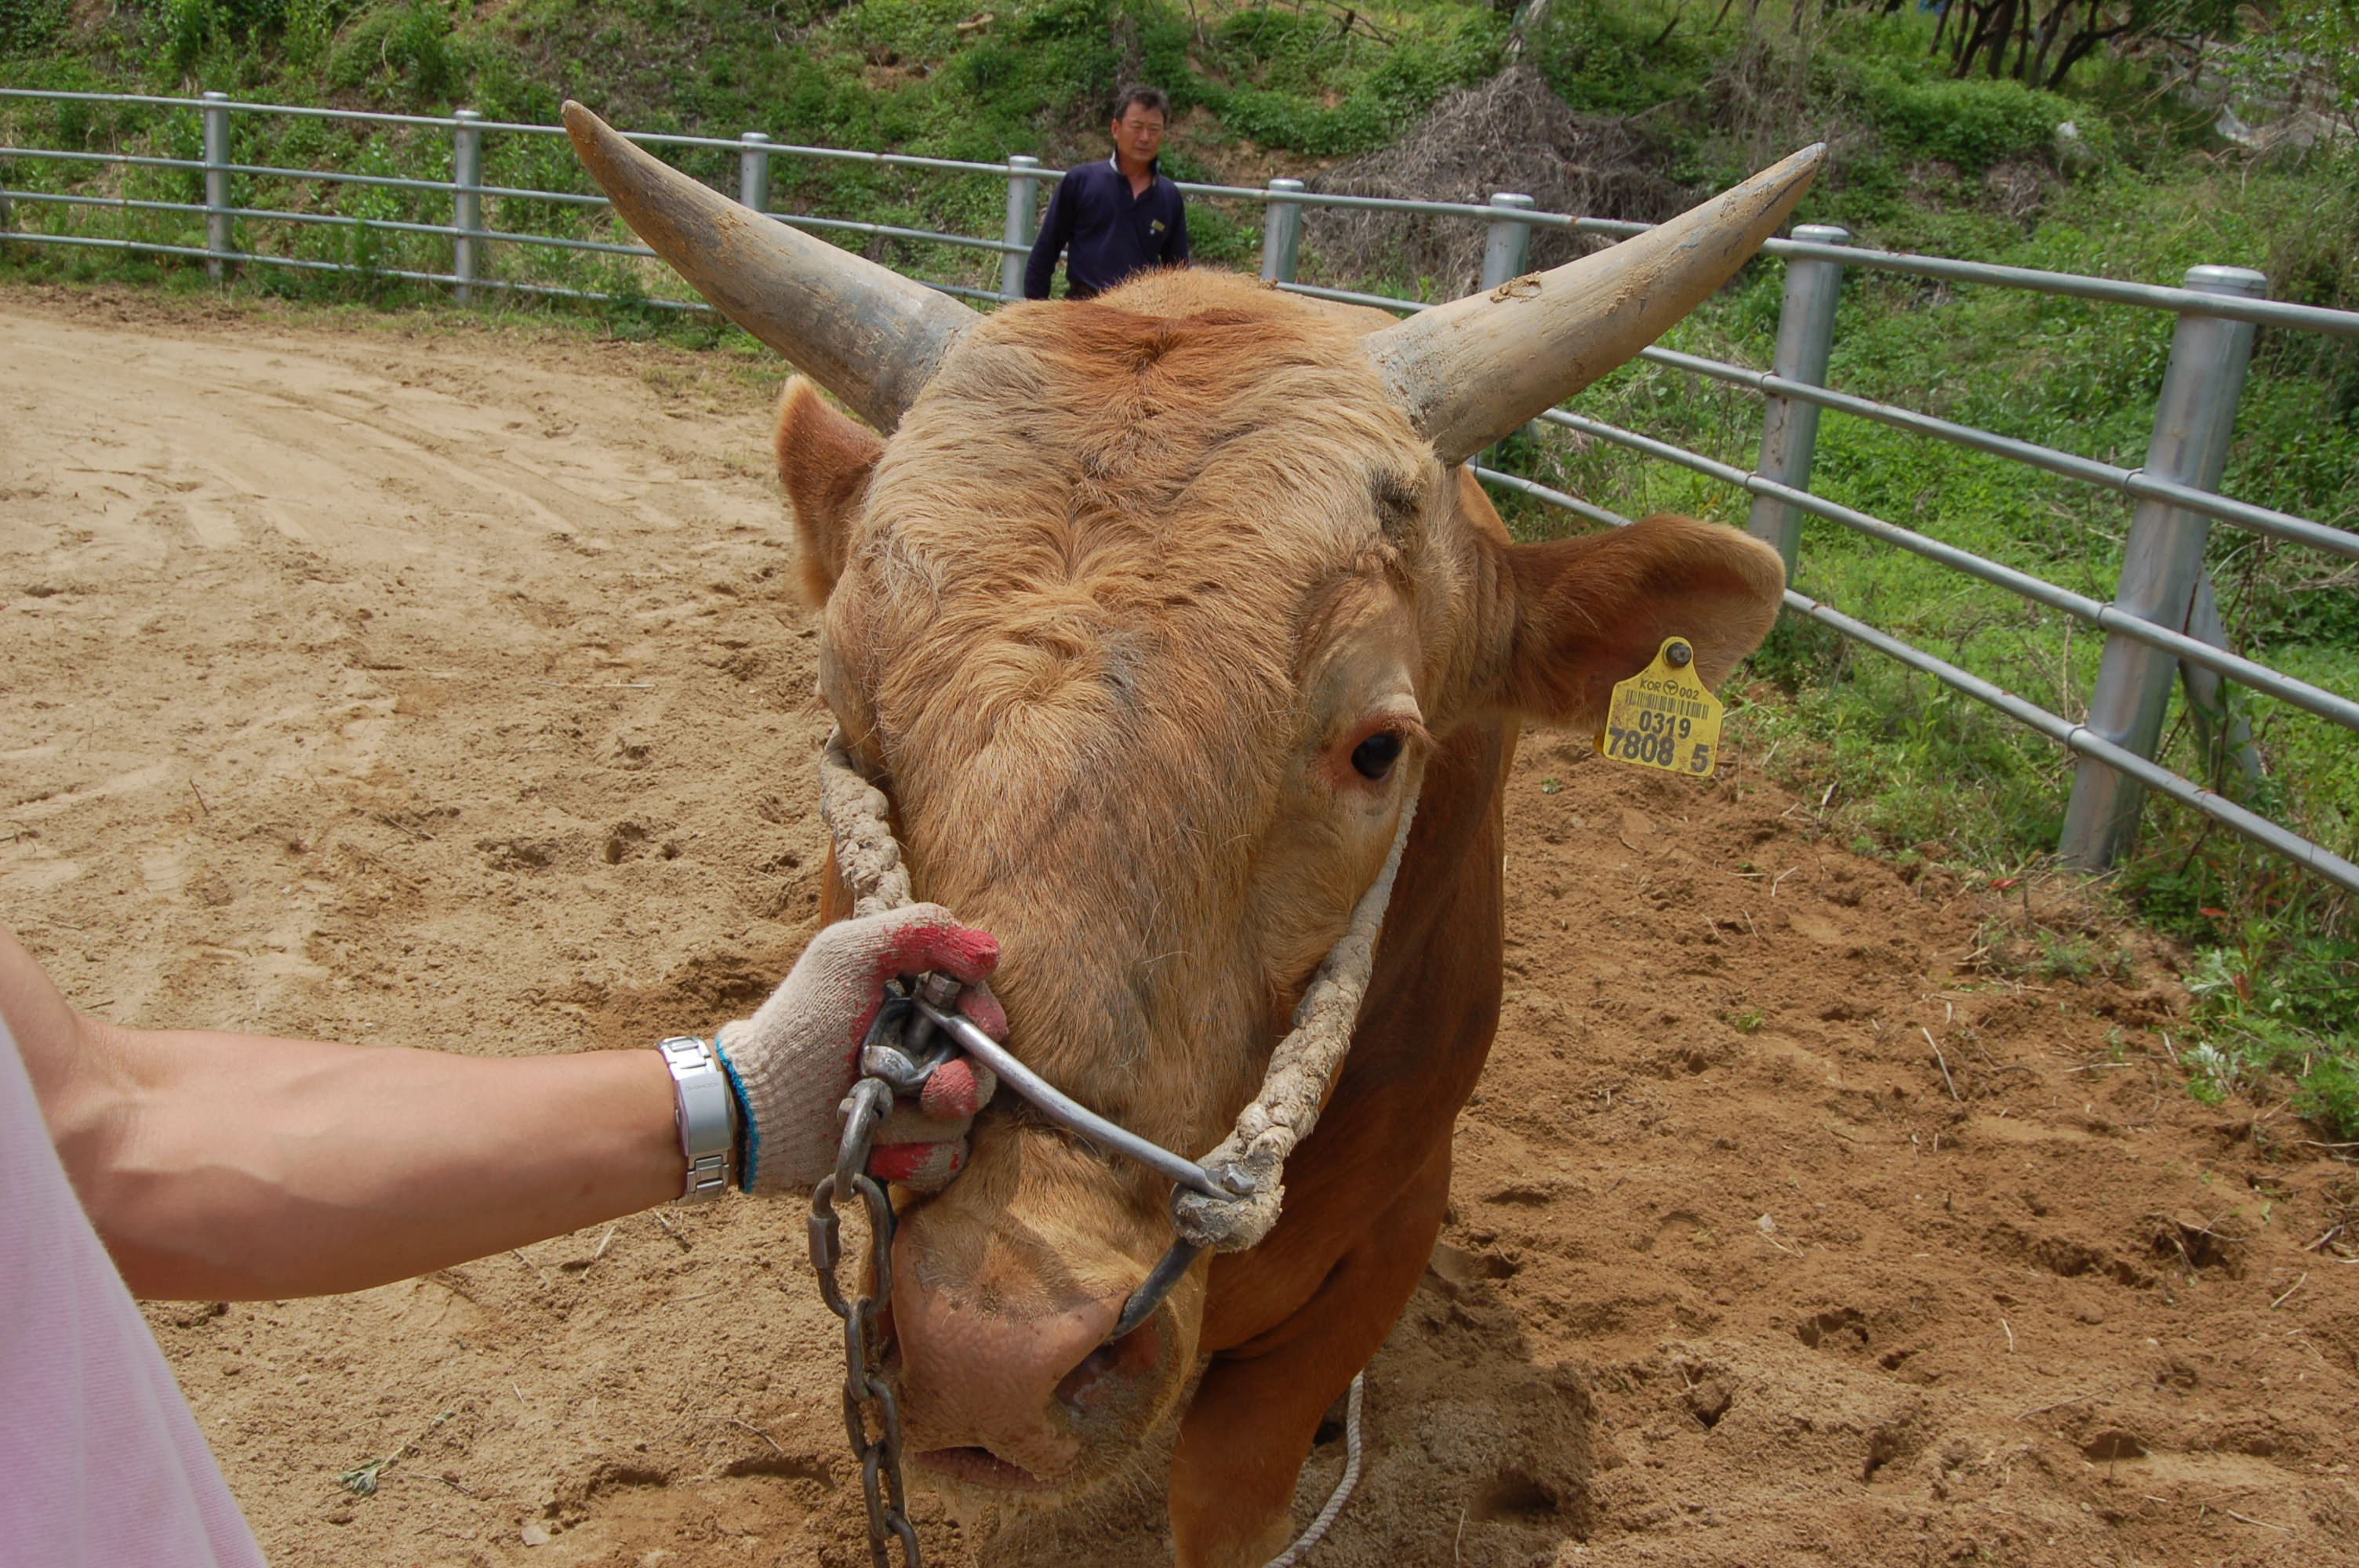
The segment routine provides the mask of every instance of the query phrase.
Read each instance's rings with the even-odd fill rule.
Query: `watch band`
[[[736,1109],[734,1097],[712,1043],[697,1037],[672,1037],[658,1044],[675,1084],[677,1121],[687,1168],[683,1191],[675,1203],[686,1205],[720,1197],[731,1185]]]

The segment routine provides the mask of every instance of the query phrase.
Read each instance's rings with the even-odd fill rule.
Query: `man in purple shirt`
[[[1025,292],[1028,299],[1047,299],[1060,253],[1065,253],[1069,299],[1085,299],[1112,288],[1137,271],[1187,262],[1190,254],[1183,200],[1174,181],[1159,174],[1157,161],[1169,116],[1169,102],[1159,89],[1134,84],[1119,94],[1110,129],[1114,149],[1113,157],[1070,170],[1054,193],[1027,266]]]

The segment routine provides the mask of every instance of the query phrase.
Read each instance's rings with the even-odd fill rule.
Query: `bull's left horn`
[[[739,205],[641,150],[578,103],[568,101],[562,115],[578,156],[632,229],[715,307],[842,400],[877,429],[889,434],[954,344],[979,318],[944,295]]]
[[[1783,222],[1808,189],[1827,151],[1819,143],[1657,228],[1563,265],[1421,313],[1364,338],[1394,398],[1446,463],[1457,464],[1632,358],[1724,283]]]

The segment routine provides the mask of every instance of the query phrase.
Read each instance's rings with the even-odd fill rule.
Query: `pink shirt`
[[[261,1568],[263,1559],[145,1322],[81,1207],[49,1137],[22,1061],[4,1022],[0,1022],[0,1565],[17,1568]]]

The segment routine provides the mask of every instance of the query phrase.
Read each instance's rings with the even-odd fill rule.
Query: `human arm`
[[[1187,225],[1184,198],[1177,200],[1173,232],[1165,249],[1165,262],[1173,265],[1185,265],[1190,258],[1190,245]]]
[[[670,1075],[657,1051],[638,1050],[503,1058],[190,1030],[129,1030],[74,1011],[19,943],[0,930],[0,1010],[23,1054],[54,1143],[85,1209],[135,1294],[174,1298],[266,1299],[363,1289],[611,1219],[679,1196],[685,1173]],[[980,980],[996,958],[995,946],[927,905],[826,930],[755,1019],[727,1026],[728,1047],[756,1083],[747,1101],[776,1152],[765,1189],[810,1184],[832,1159],[836,1102],[853,1078],[852,1056],[884,982],[901,965],[953,968],[962,980]],[[899,1111],[880,1136],[909,1173],[991,1092],[961,1065],[927,1100],[937,1123]],[[979,987],[962,1001],[986,1027],[1005,1025]],[[887,1147],[872,1168],[898,1177]]]
[[[1069,179],[1057,184],[1027,262],[1025,278],[1025,295],[1027,299],[1041,300],[1048,299],[1057,263],[1070,238],[1071,206],[1066,193],[1072,181]]]
[[[15,938],[0,932],[0,1001],[71,1182],[134,1294],[179,1299],[266,1299],[363,1289],[615,1217],[678,1196],[684,1171],[669,1071],[653,1050],[501,1059],[193,1030],[132,1030],[73,1011]]]

